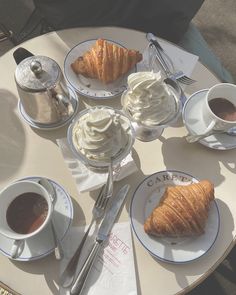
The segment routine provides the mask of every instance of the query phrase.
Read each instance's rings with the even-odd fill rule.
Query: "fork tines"
[[[104,202],[107,198],[104,197],[104,194],[106,185],[103,185],[102,189],[100,191],[95,203],[95,206],[98,208],[102,208],[102,207],[104,203]]]
[[[185,76],[178,77],[176,80],[181,83],[183,84],[190,85],[196,82],[196,80],[195,80],[184,75]]]

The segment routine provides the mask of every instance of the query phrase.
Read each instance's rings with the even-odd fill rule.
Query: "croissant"
[[[207,220],[210,203],[214,198],[214,188],[212,183],[207,180],[203,180],[203,181],[185,186],[181,185],[167,188],[158,205],[152,212],[145,222],[144,229],[146,233],[157,236],[179,237],[200,235],[204,233],[205,224]]]
[[[98,39],[93,47],[75,60],[71,65],[73,71],[77,74],[81,74],[87,77],[99,79],[101,81],[106,84],[114,81],[124,74],[128,72],[132,68],[139,62],[142,60],[142,54],[135,50],[131,50],[118,46],[103,39]]]

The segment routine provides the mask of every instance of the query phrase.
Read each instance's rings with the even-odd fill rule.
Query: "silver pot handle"
[[[71,102],[69,98],[61,94],[55,94],[57,95],[53,97],[56,99],[56,100],[58,104],[60,113],[63,115],[68,115],[69,112],[70,114],[70,108],[74,109],[73,108],[71,104]]]

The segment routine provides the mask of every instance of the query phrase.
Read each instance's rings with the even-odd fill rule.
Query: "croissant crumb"
[[[175,237],[194,236],[203,234],[208,216],[211,201],[214,200],[214,186],[209,180],[201,180],[200,182],[184,186],[184,185],[175,186],[167,188],[158,205],[152,212],[145,222],[144,227],[145,232],[152,235],[162,237],[162,236]]]
[[[106,84],[112,82],[116,80],[121,76],[127,73],[131,69],[139,62],[142,60],[142,54],[137,51],[124,48],[112,43],[110,43],[103,39],[98,39],[94,46],[93,46],[81,56],[76,59],[71,65],[72,70],[77,74],[81,74],[86,77],[99,79],[101,81]]]

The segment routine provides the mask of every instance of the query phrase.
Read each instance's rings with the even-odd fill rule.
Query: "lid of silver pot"
[[[27,91],[36,92],[40,92],[52,87],[56,84],[60,76],[61,70],[59,66],[55,61],[48,57],[44,56],[32,56],[25,59],[19,63],[16,69],[15,74],[15,79],[18,86]]]

